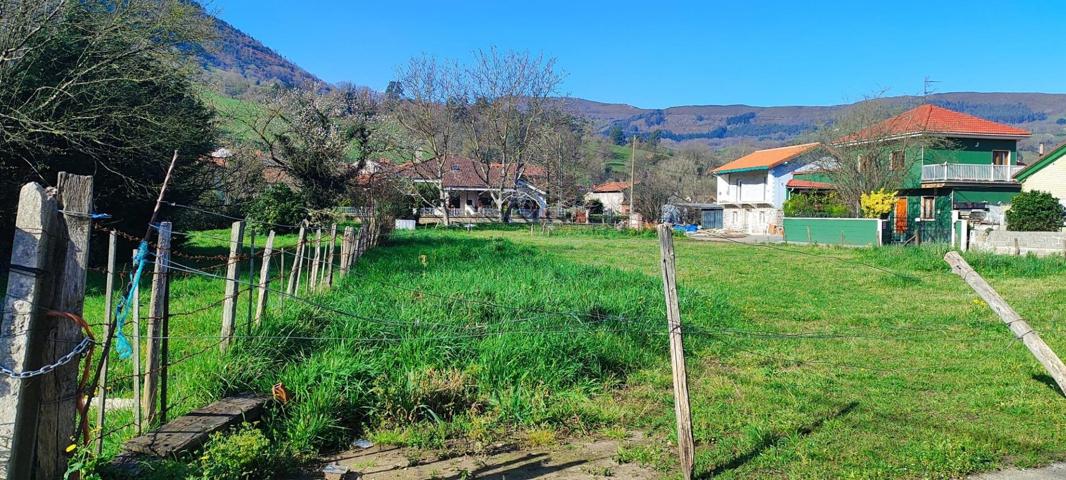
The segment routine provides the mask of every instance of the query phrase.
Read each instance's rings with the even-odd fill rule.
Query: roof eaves
[[[718,170],[714,172],[717,176],[719,174],[738,173],[750,171],[768,170],[772,167],[764,166],[755,166],[751,167],[738,168],[725,170]]]
[[[1066,142],[1053,149],[1035,162],[1018,171],[1014,176],[1014,180],[1022,181],[1046,167],[1066,154]]]

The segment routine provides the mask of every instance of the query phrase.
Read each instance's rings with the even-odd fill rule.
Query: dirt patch
[[[358,478],[368,480],[403,479],[430,479],[453,480],[478,479],[518,480],[529,479],[580,480],[610,478],[649,480],[662,478],[664,473],[633,463],[619,464],[615,459],[619,446],[638,444],[645,441],[640,435],[625,440],[603,439],[571,439],[555,445],[542,447],[522,447],[515,445],[496,445],[491,451],[479,454],[456,454],[452,451],[428,451],[406,448],[382,446],[352,450],[327,459],[360,474]]]

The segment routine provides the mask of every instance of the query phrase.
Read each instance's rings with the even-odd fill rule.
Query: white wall
[[[1022,184],[1022,191],[1040,191],[1049,192],[1060,200],[1066,206],[1066,159],[1060,158],[1028,177]]]
[[[781,225],[781,210],[773,207],[763,207],[759,208],[751,207],[725,207],[723,210],[723,228],[727,230],[752,234],[763,234],[770,233],[771,227]]]
[[[719,203],[754,202],[770,202],[772,196],[767,184],[768,172],[764,170],[741,172],[718,175],[718,187],[717,191]]]
[[[585,195],[585,201],[587,202],[593,199],[598,199],[603,204],[605,211],[611,211],[617,213],[622,211],[622,207],[625,202],[625,192],[607,192],[603,193],[591,192]]]

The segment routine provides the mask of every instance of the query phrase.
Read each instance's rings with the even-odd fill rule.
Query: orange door
[[[907,230],[908,217],[907,219],[908,201],[906,197],[901,197],[896,199],[895,214],[895,229],[896,233],[905,233]]]

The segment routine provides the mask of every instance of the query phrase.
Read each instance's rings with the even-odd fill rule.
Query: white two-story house
[[[780,234],[783,221],[782,207],[787,195],[787,183],[791,180],[796,169],[816,159],[822,151],[820,143],[806,144],[759,150],[714,169],[717,179],[717,203],[723,207],[723,229],[754,234]]]

